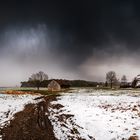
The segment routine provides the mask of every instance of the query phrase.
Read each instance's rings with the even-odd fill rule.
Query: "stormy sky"
[[[50,78],[77,79],[81,79],[93,81],[105,81],[105,75],[108,71],[113,70],[117,73],[119,80],[124,73],[130,82],[137,74],[140,74],[140,47],[140,10],[139,8],[140,2],[135,0],[73,0],[69,1],[63,0],[60,1],[56,0],[38,0],[18,1],[14,0],[10,2],[1,2],[0,7],[0,86],[13,86],[20,85],[21,81],[27,80],[30,75],[41,70],[47,73]]]

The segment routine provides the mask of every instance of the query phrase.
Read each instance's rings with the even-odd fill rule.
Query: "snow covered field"
[[[13,120],[13,115],[18,112],[23,110],[25,105],[30,103],[34,103],[38,102],[34,100],[34,99],[40,96],[38,95],[31,95],[27,94],[23,95],[14,95],[0,94],[0,128],[3,128],[3,126],[9,123],[12,118]]]
[[[57,97],[57,101],[52,101],[49,109],[50,113],[50,120],[53,125],[55,134],[58,139],[63,140],[69,139],[69,137],[76,140],[79,138],[82,138],[88,140],[102,140],[127,140],[131,136],[136,136],[136,135],[140,137],[140,92],[132,91],[101,91],[103,90],[97,91],[88,91],[83,89],[73,93],[66,93],[59,97]]]

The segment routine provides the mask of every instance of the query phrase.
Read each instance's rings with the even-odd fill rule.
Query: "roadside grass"
[[[42,95],[46,95],[50,96],[51,95],[61,95],[59,93],[62,91],[54,91],[42,90],[33,90],[29,92],[40,93]]]
[[[113,91],[115,92],[120,90],[121,91],[129,90],[135,92],[140,92],[140,88],[121,88],[115,87],[111,89],[110,87],[72,87],[67,89],[63,89],[60,91],[48,91],[48,89],[46,88],[40,88],[40,90],[37,90],[37,88],[27,87],[28,88],[24,87],[26,88],[22,87],[17,87],[13,88],[5,88],[1,90],[0,89],[1,93],[3,90],[4,92],[2,93],[7,93],[4,91],[13,91],[14,93],[14,90],[16,95],[16,90],[18,95],[18,92],[21,92],[19,91],[23,92],[23,93],[21,94],[27,93],[29,94],[36,93],[34,94],[38,93],[42,95],[53,96],[53,95],[56,96],[62,95],[62,93],[72,93],[74,92],[75,94],[76,90],[77,90],[77,91],[82,89],[86,89],[88,91],[86,92],[91,92],[96,90],[96,91],[100,90],[113,92]],[[13,92],[12,94],[14,94]],[[114,96],[114,93],[113,94]]]
[[[38,93],[42,95],[50,95],[48,96],[53,95],[60,95],[60,93],[64,92],[62,93],[67,92],[71,89],[63,89],[60,91],[48,91],[47,88],[42,88],[39,90],[38,90],[35,88],[32,89],[28,88],[23,88],[21,89],[14,90],[17,91],[29,92]]]

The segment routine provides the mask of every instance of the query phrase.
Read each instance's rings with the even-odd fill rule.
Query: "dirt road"
[[[56,139],[53,132],[53,128],[50,121],[47,116],[48,108],[48,103],[49,105],[50,101],[55,100],[56,97],[54,96],[50,96],[48,97],[44,97],[44,100],[35,105],[31,104],[28,104],[23,111],[16,114],[15,115],[14,119],[10,122],[10,125],[4,128],[1,133],[2,133],[2,139],[5,140],[56,140]]]

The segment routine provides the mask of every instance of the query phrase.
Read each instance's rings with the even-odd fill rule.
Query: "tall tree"
[[[127,84],[127,80],[126,75],[123,75],[121,79],[121,83],[122,85],[126,85]]]
[[[112,88],[113,84],[117,81],[116,74],[114,71],[109,71],[106,75],[106,81],[109,83],[111,88]]]
[[[45,81],[43,80],[48,80],[48,75],[41,71],[37,73],[31,75],[31,77],[29,77],[29,82],[31,82],[37,87],[38,91],[41,85],[41,82]]]

